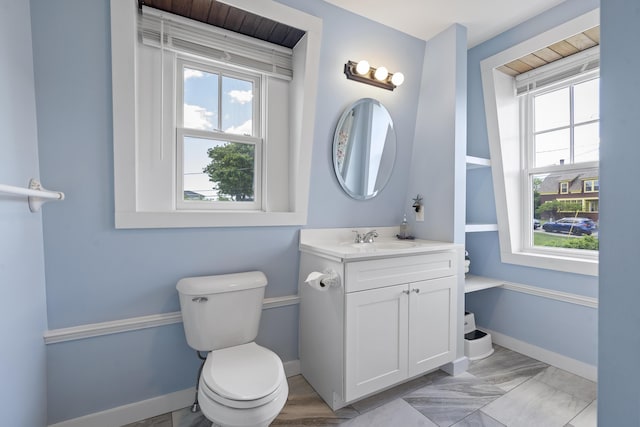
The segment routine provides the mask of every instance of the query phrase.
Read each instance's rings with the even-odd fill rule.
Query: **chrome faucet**
[[[357,231],[359,230],[352,230],[356,235],[354,242],[357,243],[372,243],[374,242],[374,238],[378,237],[378,234],[376,230],[372,230],[362,235]]]
[[[368,232],[362,236],[362,242],[365,243],[372,243],[374,242],[374,238],[378,237],[378,234],[376,230],[373,230]]]

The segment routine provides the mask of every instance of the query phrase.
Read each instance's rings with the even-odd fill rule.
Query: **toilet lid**
[[[235,400],[257,400],[274,392],[284,379],[284,372],[281,360],[275,353],[252,342],[250,343],[210,352],[202,372],[202,379],[207,387],[212,391],[225,398]]]

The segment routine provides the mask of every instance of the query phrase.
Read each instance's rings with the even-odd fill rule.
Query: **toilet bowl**
[[[198,386],[200,407],[205,417],[223,426],[268,426],[277,416],[286,402],[288,394],[288,386],[282,363],[276,354],[252,342],[237,346],[211,352],[207,355]]]
[[[197,403],[206,418],[223,427],[266,427],[274,420],[283,408],[288,396],[288,386],[282,362],[274,352],[255,343],[261,315],[265,287],[267,283],[266,276],[261,272],[252,272],[181,279],[177,285],[187,344],[199,352],[208,352],[200,374],[197,390]]]

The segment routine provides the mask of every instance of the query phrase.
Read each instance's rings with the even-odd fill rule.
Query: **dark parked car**
[[[533,229],[535,230],[539,228],[540,228],[540,221],[538,219],[534,218],[533,221]]]
[[[547,232],[556,232],[567,233],[577,235],[583,235],[581,234],[591,235],[594,230],[595,232],[595,224],[591,219],[576,217],[578,218],[567,217],[554,222],[548,222],[542,225],[542,228]]]

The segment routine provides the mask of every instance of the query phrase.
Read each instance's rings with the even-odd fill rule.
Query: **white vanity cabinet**
[[[302,250],[300,269],[300,358],[302,375],[334,410],[359,399],[408,380],[453,361],[456,355],[458,267],[461,250],[452,244],[444,244],[435,250],[400,256],[382,251],[368,256],[337,257],[311,250]],[[311,271],[333,271],[341,277],[340,285],[320,291],[304,284],[304,280]]]
[[[454,334],[452,314],[453,293],[456,283],[455,277],[441,278],[346,294],[345,315],[345,395],[347,400],[352,400],[372,393],[442,365],[454,359]]]

